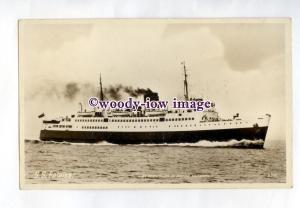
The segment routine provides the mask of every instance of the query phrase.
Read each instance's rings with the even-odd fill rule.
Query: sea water
[[[267,145],[265,144],[265,149],[256,149],[236,148],[238,141],[222,142],[212,142],[204,141],[193,144],[174,144],[170,145],[166,144],[158,145],[154,144],[140,145],[117,145],[104,142],[96,144],[80,144],[66,143],[44,142],[36,140],[26,140],[25,145],[25,182],[31,184],[44,184],[49,183],[54,184],[69,183],[67,184],[116,183],[198,183],[284,183],[286,179],[286,164],[285,145],[284,141],[273,141]]]

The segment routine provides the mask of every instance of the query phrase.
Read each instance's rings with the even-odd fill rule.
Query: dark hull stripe
[[[95,143],[101,141],[106,141],[112,143],[119,144],[123,144],[160,143],[195,143],[202,140],[215,141],[229,141],[233,139],[240,141],[244,139],[253,141],[256,140],[265,140],[266,135],[268,127],[258,127],[254,128],[245,128],[213,130],[186,131],[170,132],[96,132],[74,131],[65,131],[45,130],[41,130],[40,135],[40,139],[44,141],[51,141],[62,142],[64,141],[78,143],[76,142],[91,143]],[[261,144],[258,146],[261,147]]]

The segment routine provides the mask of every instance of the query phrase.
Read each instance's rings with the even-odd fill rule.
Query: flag
[[[38,118],[41,118],[45,116],[45,114],[43,113],[39,115]]]

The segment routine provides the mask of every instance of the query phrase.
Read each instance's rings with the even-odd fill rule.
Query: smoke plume
[[[65,87],[64,94],[65,98],[70,99],[68,100],[73,100],[76,96],[79,93],[80,89],[77,84],[78,83],[72,82],[70,83],[68,83]]]
[[[73,101],[76,99],[80,100],[82,99],[86,99],[89,97],[99,97],[100,88],[90,83],[86,83],[70,82],[65,84],[63,83],[58,83],[54,81],[46,81],[35,87],[26,97],[31,100],[40,98],[49,100],[54,99],[64,99],[67,101]],[[104,95],[104,99],[120,100],[129,96],[135,98],[153,93],[155,93],[151,89],[147,88],[135,88],[131,86],[126,86],[119,84],[111,85],[103,88]]]

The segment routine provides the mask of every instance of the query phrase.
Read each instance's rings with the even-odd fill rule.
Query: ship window
[[[176,121],[179,119],[175,118],[175,122]]]
[[[194,117],[191,119],[194,120]]]

